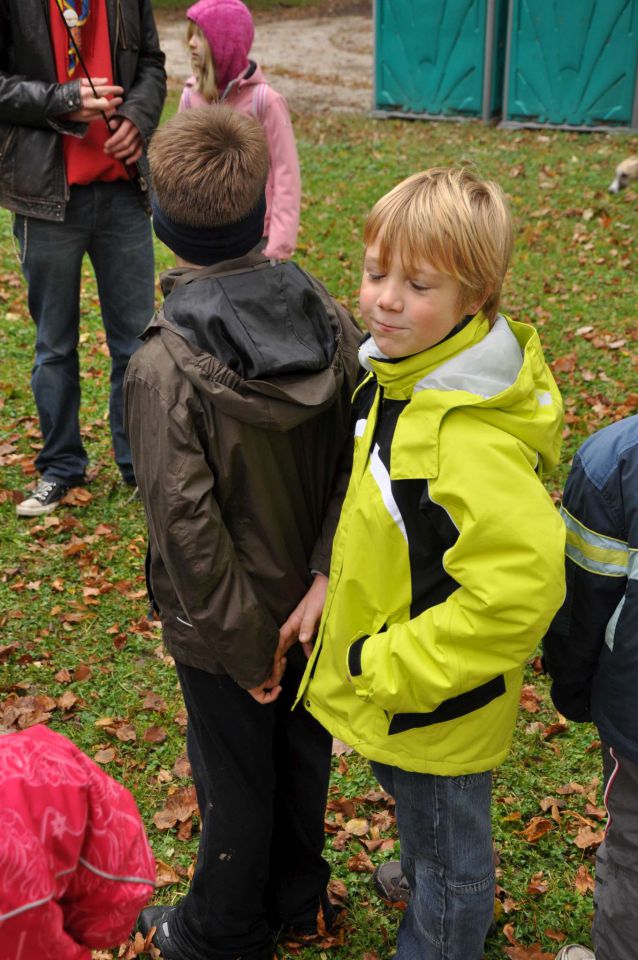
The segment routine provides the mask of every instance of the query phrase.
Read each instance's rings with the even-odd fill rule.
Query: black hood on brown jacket
[[[178,368],[220,409],[242,421],[268,429],[287,430],[316,415],[334,401],[336,385],[333,363],[341,332],[334,305],[321,292],[317,283],[291,261],[274,263],[259,254],[200,269],[174,268],[160,277],[165,303],[143,334],[146,340],[158,327],[174,331],[174,337],[164,335],[165,344]]]

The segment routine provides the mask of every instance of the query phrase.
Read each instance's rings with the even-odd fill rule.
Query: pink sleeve
[[[272,187],[268,244],[264,252],[266,256],[282,259],[291,257],[295,249],[299,223],[301,192],[301,184],[299,164],[294,134],[286,102],[283,97],[276,95],[268,103],[263,122],[264,131],[268,144],[270,155]]]

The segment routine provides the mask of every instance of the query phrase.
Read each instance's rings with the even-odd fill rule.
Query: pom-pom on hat
[[[186,16],[200,28],[210,46],[215,65],[215,75],[219,92],[223,93],[227,85],[239,75],[248,65],[248,55],[254,39],[254,26],[251,14],[242,0],[199,0],[195,4],[188,8]]]

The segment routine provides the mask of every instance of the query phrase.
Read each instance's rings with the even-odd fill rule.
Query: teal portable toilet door
[[[580,127],[601,126],[630,126],[635,124],[636,79],[638,60],[638,4],[634,0],[510,0],[506,62],[504,120]]]
[[[486,120],[501,107],[502,73],[493,69],[498,47],[498,34],[504,34],[506,10],[505,0],[375,0],[375,105],[378,110],[437,116],[483,116]]]

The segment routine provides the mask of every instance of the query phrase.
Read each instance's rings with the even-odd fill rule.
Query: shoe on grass
[[[410,888],[399,861],[391,860],[382,864],[375,869],[372,876],[373,883],[379,896],[392,903],[403,902],[408,902],[410,895]]]
[[[160,951],[164,960],[181,960],[170,934],[170,925],[172,914],[176,908],[172,906],[151,906],[144,909],[138,917],[137,928],[142,935],[146,938],[153,927],[157,928],[149,941]]]
[[[156,928],[149,942],[160,951],[163,960],[183,960],[171,935],[171,921],[177,906],[149,906],[140,913],[137,923],[137,929],[146,939],[152,929]],[[249,955],[254,960],[273,960],[274,944],[271,940],[258,952]]]
[[[562,947],[556,956],[555,960],[595,960],[595,954],[591,949],[575,944],[570,944]]]
[[[285,941],[290,940],[316,940],[331,933],[335,927],[340,911],[330,903],[327,892],[321,895],[319,909],[315,918],[298,922],[275,924],[279,931],[277,936]]]
[[[32,517],[50,513],[56,509],[62,499],[71,487],[60,481],[41,479],[34,490],[16,507],[17,516]]]

